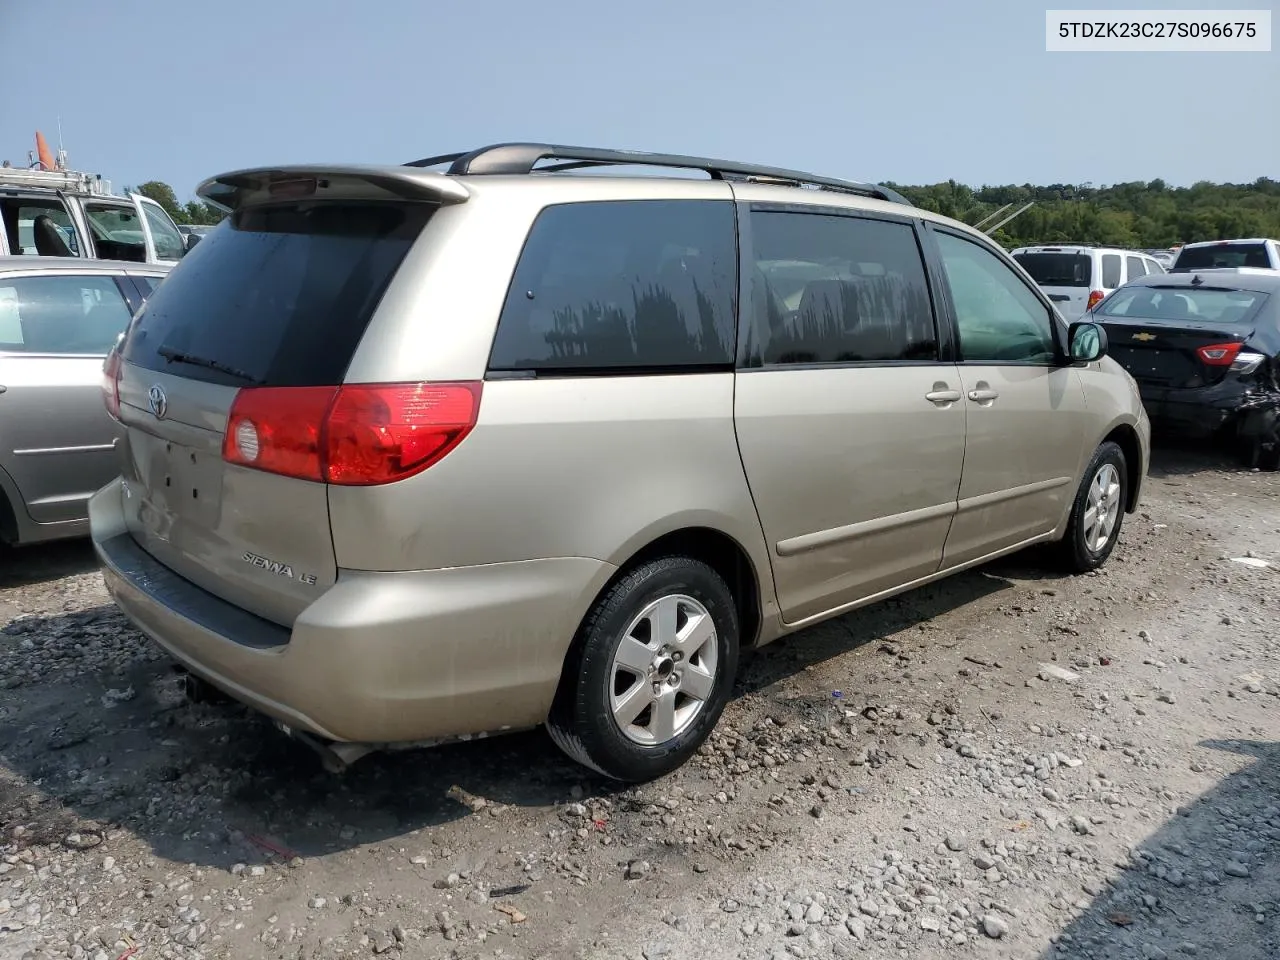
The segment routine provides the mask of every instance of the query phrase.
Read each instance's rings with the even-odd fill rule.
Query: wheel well
[[[743,548],[732,538],[717,530],[699,527],[679,530],[665,535],[646,545],[620,566],[616,579],[638,565],[663,556],[679,555],[702,561],[712,567],[726,582],[733,594],[737,608],[742,649],[749,649],[755,645],[761,623],[759,582],[753,565]]]
[[[1137,508],[1137,502],[1141,481],[1140,472],[1141,462],[1141,449],[1136,432],[1130,425],[1119,425],[1103,440],[1116,443],[1121,449],[1126,461],[1126,512],[1133,513]]]

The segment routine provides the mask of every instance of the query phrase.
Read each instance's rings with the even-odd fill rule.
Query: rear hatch
[[[1072,320],[1086,313],[1089,294],[1093,288],[1092,259],[1088,253],[1056,248],[1041,248],[1034,251],[1026,251],[1013,254],[1015,259],[1054,303],[1065,319]]]
[[[1200,285],[1167,286],[1142,284],[1123,287],[1095,309],[1093,317],[1108,333],[1109,353],[1148,391],[1205,387],[1222,382],[1254,333],[1254,321],[1268,295],[1255,291]]]
[[[382,294],[435,208],[433,202],[386,197],[388,192],[356,177],[345,192],[339,176],[318,181],[271,191],[242,177],[222,193],[236,206],[227,225],[209,234],[159,285],[132,324],[114,362],[122,433],[123,502],[129,531],[141,547],[176,573],[214,594],[264,618],[286,626],[337,578],[325,485],[320,475],[288,466],[290,452],[305,460],[305,450],[275,452],[289,476],[228,461],[223,454],[229,414],[251,395],[258,410],[277,413],[275,422],[240,443],[269,448],[275,431],[315,442],[316,424],[288,421],[303,414],[299,396],[315,407],[316,398],[335,394]]]

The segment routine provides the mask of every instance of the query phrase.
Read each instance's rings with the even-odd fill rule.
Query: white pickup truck
[[[71,171],[0,168],[0,255],[20,255],[92,258],[162,264],[175,264],[195,242],[183,236],[164,208],[149,198],[136,194],[125,197],[111,195],[110,183],[92,174]]]

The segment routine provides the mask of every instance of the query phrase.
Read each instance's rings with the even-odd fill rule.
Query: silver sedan
[[[15,545],[86,535],[88,497],[119,474],[114,452],[115,426],[105,409],[102,388],[104,359],[143,301],[169,270],[168,265],[23,256],[0,257],[0,540]]]

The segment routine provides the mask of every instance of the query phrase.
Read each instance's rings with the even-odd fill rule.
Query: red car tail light
[[[360,384],[337,387],[245,388],[238,393],[229,416],[223,444],[224,460],[268,472],[339,485],[376,485],[404,479],[436,463],[460,443],[476,424],[482,389],[480,382],[446,383]]]
[[[1096,305],[1106,296],[1102,290],[1094,290],[1089,293],[1086,309],[1086,311],[1093,310]]]
[[[1230,366],[1242,348],[1242,342],[1230,342],[1221,344],[1207,345],[1198,347],[1196,352],[1203,363],[1213,366]]]

